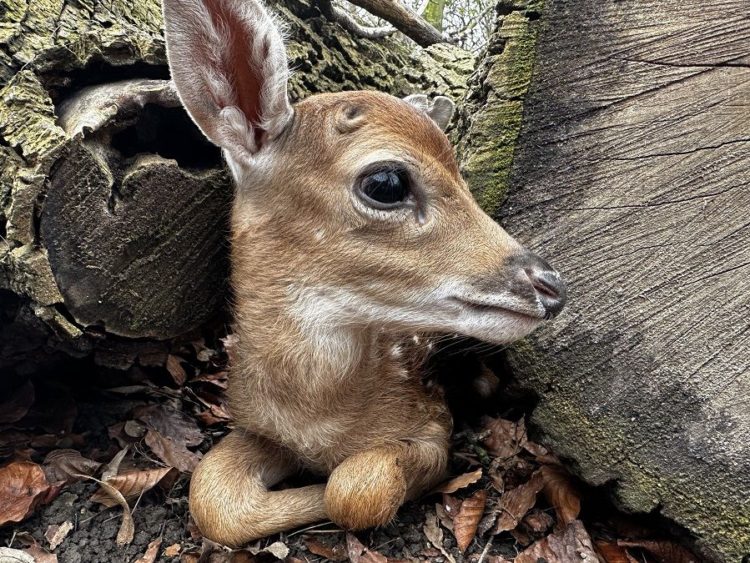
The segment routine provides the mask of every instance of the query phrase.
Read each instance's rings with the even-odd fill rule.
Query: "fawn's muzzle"
[[[566,301],[566,285],[558,272],[542,259],[531,252],[526,252],[521,259],[521,266],[526,278],[525,282],[530,284],[533,289],[536,298],[545,310],[547,318],[554,318],[563,308]]]

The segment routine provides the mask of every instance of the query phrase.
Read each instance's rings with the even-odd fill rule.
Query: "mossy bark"
[[[159,0],[127,1],[0,0],[0,298],[5,325],[18,324],[13,332],[29,346],[18,343],[14,350],[28,350],[32,341],[65,346],[68,351],[87,354],[101,341],[115,337],[164,339],[195,328],[217,313],[227,299],[225,245],[222,235],[232,188],[215,149],[202,145],[183,110],[162,108],[159,102],[98,108],[97,126],[67,130],[60,121],[61,108],[87,88],[129,79],[124,88],[141,88],[140,79],[168,80]],[[462,97],[475,60],[472,55],[448,44],[419,49],[398,38],[370,41],[356,38],[324,19],[308,1],[284,0],[273,5],[288,26],[290,63],[294,71],[289,92],[295,100],[316,92],[374,88],[398,95],[421,92]],[[0,354],[0,365],[16,364],[20,356],[6,347]],[[162,137],[164,129],[172,132],[175,144]],[[43,329],[39,339],[27,336]],[[197,139],[190,147],[185,139]]]
[[[611,4],[590,0],[559,0],[546,4],[542,21],[523,21],[523,12],[502,16],[493,44],[475,74],[459,126],[463,170],[480,202],[511,233],[558,268],[569,283],[569,303],[560,317],[508,352],[515,376],[539,398],[531,421],[547,442],[589,482],[606,486],[625,510],[660,513],[686,528],[707,560],[739,561],[750,554],[750,337],[747,320],[749,281],[750,148],[745,124],[750,96],[747,71],[749,28],[744,0],[713,6],[701,2],[628,0]],[[515,53],[529,52],[537,34],[536,61],[528,94],[523,97],[533,56],[514,59],[509,29],[518,30]]]

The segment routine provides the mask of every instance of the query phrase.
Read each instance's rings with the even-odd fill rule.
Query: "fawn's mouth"
[[[546,314],[541,314],[537,311],[531,312],[527,310],[523,310],[505,305],[482,303],[468,300],[458,297],[452,297],[451,300],[472,311],[479,313],[489,313],[502,314],[508,316],[515,316],[519,318],[527,320],[529,319],[537,321],[541,320],[545,320],[549,318]]]

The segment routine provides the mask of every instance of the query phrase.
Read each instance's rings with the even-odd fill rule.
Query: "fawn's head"
[[[238,186],[232,225],[235,262],[235,285],[248,278],[247,294],[258,290],[250,285],[265,282],[285,287],[289,305],[303,322],[385,326],[396,329],[462,333],[499,344],[524,336],[545,319],[559,313],[565,301],[565,287],[559,275],[541,259],[522,247],[479,208],[459,173],[451,145],[442,130],[450,119],[452,104],[443,97],[428,105],[422,95],[403,100],[373,91],[315,95],[292,107],[287,94],[288,67],[282,38],[271,17],[256,0],[164,0],[168,53],[174,82],[187,111],[210,140],[221,147]]]

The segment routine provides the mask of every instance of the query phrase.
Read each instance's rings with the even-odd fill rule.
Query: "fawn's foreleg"
[[[190,510],[201,531],[207,538],[226,545],[237,546],[279,532],[326,519],[323,497],[325,485],[316,485],[270,492],[269,488],[294,472],[297,468],[293,459],[276,446],[256,436],[244,434],[242,430],[235,430],[214,446],[200,463],[193,475],[190,487]]]
[[[331,474],[325,489],[325,507],[329,518],[343,528],[355,530],[384,525],[391,521],[404,501],[414,498],[439,482],[445,475],[448,458],[448,439],[429,440],[419,439],[394,442],[360,452],[345,459]]]

